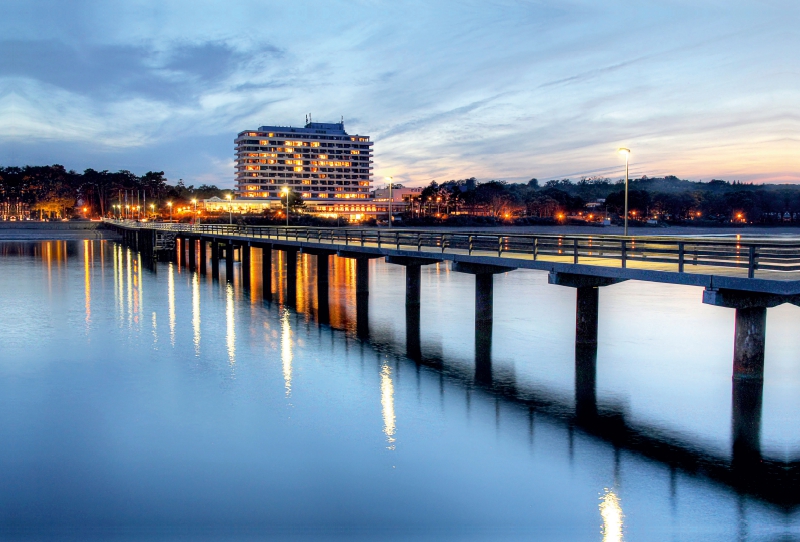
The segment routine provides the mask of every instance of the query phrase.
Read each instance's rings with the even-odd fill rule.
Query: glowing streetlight
[[[629,161],[630,149],[624,148],[619,148],[618,151],[620,154],[625,156],[626,163],[625,178],[624,210],[624,235],[627,236],[628,234],[628,195],[629,173]]]
[[[282,195],[283,193],[286,197],[286,225],[288,228],[289,224],[289,189],[286,185],[281,189]]]
[[[197,220],[197,199],[192,199],[191,201],[194,205],[194,219],[193,221],[196,226]]]
[[[227,193],[226,198],[229,202],[229,224],[232,225],[232,195]]]
[[[389,215],[388,224],[390,228],[392,226],[393,216],[393,190],[392,192],[393,184],[393,178],[390,176],[385,178],[387,182],[389,187]]]
[[[152,219],[155,220],[155,206],[154,204],[150,204]]]
[[[170,210],[170,223],[172,223],[173,219],[172,210],[173,206],[173,202],[169,201],[167,204]]]

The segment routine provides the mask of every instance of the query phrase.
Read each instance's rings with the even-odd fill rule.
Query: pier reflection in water
[[[750,486],[747,471],[755,461],[776,465],[793,461],[798,450],[796,332],[770,335],[763,396],[746,385],[730,388],[730,315],[697,302],[698,293],[689,288],[629,283],[602,289],[599,343],[575,346],[574,290],[547,285],[542,274],[521,272],[495,276],[495,316],[489,345],[474,334],[472,277],[450,272],[445,265],[422,266],[420,304],[406,304],[404,268],[371,260],[369,296],[358,296],[356,261],[326,256],[328,288],[317,281],[318,256],[274,251],[266,269],[258,248],[251,251],[246,274],[237,260],[228,283],[224,263],[218,281],[173,262],[144,272],[137,254],[112,242],[94,242],[0,243],[0,276],[5,325],[0,332],[2,421],[0,524],[6,531],[72,530],[102,525],[135,533],[140,530],[175,531],[192,524],[220,529],[290,529],[301,534],[332,532],[398,537],[435,530],[443,538],[510,538],[616,540],[771,538],[798,536],[797,496]],[[797,316],[793,306],[770,312],[770,329],[792,330]],[[295,276],[287,267],[287,258],[297,262]]]

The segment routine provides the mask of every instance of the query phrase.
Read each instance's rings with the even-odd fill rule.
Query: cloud
[[[3,78],[25,78],[77,94],[107,101],[118,101],[133,97],[144,97],[154,100],[176,102],[195,97],[208,89],[206,85],[219,83],[243,66],[248,60],[250,55],[221,42],[181,43],[165,50],[150,46],[131,44],[83,44],[75,45],[55,40],[7,40],[0,43],[0,72]],[[257,52],[261,55],[273,55],[279,52],[275,47],[265,46]]]
[[[13,145],[17,162],[70,148],[71,168],[93,167],[98,156],[124,158],[126,151],[154,161],[147,169],[165,169],[184,179],[200,175],[191,160],[177,156],[188,151],[200,157],[210,176],[223,175],[233,151],[235,133],[265,124],[299,124],[308,111],[319,121],[345,118],[349,131],[374,136],[376,178],[390,175],[412,184],[447,178],[547,179],[620,170],[616,146],[634,148],[636,171],[702,178],[733,176],[761,180],[797,178],[798,118],[792,113],[800,99],[800,75],[791,52],[800,48],[800,38],[790,23],[800,15],[795,3],[735,1],[722,4],[667,0],[659,4],[600,4],[586,0],[504,0],[449,2],[382,3],[369,0],[335,1],[302,8],[277,4],[267,12],[248,0],[223,7],[190,3],[82,3],[72,13],[52,4],[37,8],[15,7],[13,24],[0,20],[0,44],[0,120],[8,129],[0,132],[0,160],[6,160]]]

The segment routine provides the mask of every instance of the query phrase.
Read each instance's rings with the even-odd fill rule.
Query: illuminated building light
[[[263,191],[266,185],[280,184],[295,187],[329,183],[328,179],[337,179],[336,186],[314,187],[310,193],[306,187],[303,196],[315,200],[334,197],[351,200],[368,200],[371,183],[372,142],[365,136],[350,136],[345,132],[343,123],[329,124],[308,121],[303,128],[293,127],[263,126],[257,131],[240,132],[235,141],[237,158],[235,164],[236,186],[235,193],[237,197],[262,198],[267,201],[280,199],[280,193]],[[316,193],[325,191],[334,195]]]

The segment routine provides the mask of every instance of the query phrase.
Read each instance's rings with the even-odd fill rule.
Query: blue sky
[[[137,1],[119,2],[0,0],[0,165],[61,163],[73,169],[164,170],[170,180],[233,186],[233,141],[237,132],[266,124],[301,125],[307,112],[317,121],[336,121],[343,115],[348,132],[370,135],[375,141],[375,181],[389,175],[410,185],[466,177],[515,181],[600,175],[618,178],[625,167],[615,149],[630,146],[632,175],[674,175],[695,180],[724,179],[763,182],[800,181],[800,60],[800,3],[792,1],[624,2],[572,1],[385,1],[269,2]]]

